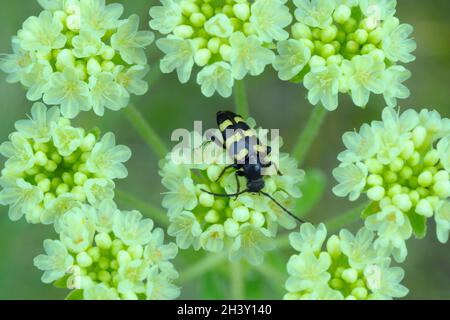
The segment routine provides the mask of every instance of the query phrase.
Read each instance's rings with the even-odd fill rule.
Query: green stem
[[[360,219],[361,215],[362,212],[367,208],[369,204],[368,202],[364,202],[364,203],[344,213],[329,220],[325,223],[327,227],[328,233],[332,233],[336,231],[345,226],[347,226]]]
[[[221,264],[225,261],[227,257],[223,254],[208,254],[202,259],[188,268],[180,272],[179,283],[185,283],[201,276],[206,272],[211,269]]]
[[[169,224],[167,215],[163,210],[157,207],[139,199],[135,196],[125,191],[116,188],[115,192],[118,201],[122,204],[135,210],[139,210],[140,211],[147,216],[153,219],[157,222],[164,227],[168,227]]]
[[[238,114],[245,119],[247,119],[250,115],[249,109],[246,92],[244,80],[239,80],[235,82],[234,89],[234,97],[236,108],[237,115]]]
[[[155,131],[146,120],[140,111],[133,105],[129,105],[128,107],[124,109],[125,113],[129,120],[134,126],[138,132],[147,143],[156,155],[160,158],[164,158],[168,152],[168,150],[164,143]]]
[[[327,113],[327,110],[321,106],[316,106],[313,110],[304,129],[298,139],[297,143],[294,148],[293,152],[293,156],[298,160],[300,166],[302,166],[304,162],[312,144],[317,136],[320,128],[324,120]]]
[[[327,229],[328,234],[333,233],[343,227],[347,226],[356,221],[360,218],[362,211],[368,207],[369,203],[365,201],[364,203],[344,213],[337,216],[326,221],[325,222]],[[289,238],[288,234],[280,237],[276,240],[276,244],[278,249],[282,249],[286,248],[290,246]]]
[[[284,284],[287,278],[287,276],[283,274],[269,265],[270,264],[266,263],[262,265],[253,266],[253,267],[256,271],[270,282],[273,288],[274,289],[281,293],[284,291]]]
[[[244,291],[244,283],[245,281],[243,272],[242,267],[242,263],[241,261],[237,261],[235,262],[230,262],[230,266],[231,286],[231,299],[234,300],[243,300],[245,295]]]

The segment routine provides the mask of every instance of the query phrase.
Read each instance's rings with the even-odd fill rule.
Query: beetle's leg
[[[283,175],[275,163],[271,161],[268,162],[264,164],[262,164],[262,167],[265,168],[271,168],[269,167],[274,166],[276,170],[278,175],[280,176],[284,176]]]
[[[235,193],[239,194],[240,192],[241,187],[240,184],[239,177],[241,177],[245,175],[243,171],[237,171],[235,172],[235,176],[237,187],[237,192]],[[236,195],[235,200],[239,197],[237,196]]]
[[[232,165],[230,165],[224,168],[217,179],[216,178],[215,182],[218,182],[222,177],[230,168],[234,168],[234,164]]]

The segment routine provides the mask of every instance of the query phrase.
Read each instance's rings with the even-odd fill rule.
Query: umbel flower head
[[[184,161],[175,161],[176,155],[180,150],[175,149],[160,163],[163,186],[167,189],[162,204],[168,211],[170,222],[168,234],[175,237],[179,248],[184,249],[192,247],[196,250],[202,249],[211,252],[227,252],[231,261],[243,258],[254,264],[261,264],[266,251],[273,249],[278,225],[291,229],[295,227],[296,222],[271,200],[264,196],[257,194],[245,193],[233,198],[219,197],[208,194],[203,190],[221,194],[228,194],[237,192],[236,177],[239,181],[241,186],[246,186],[247,182],[244,177],[237,177],[233,169],[228,170],[220,177],[221,173],[228,164],[230,159],[224,160],[228,154],[224,154],[223,149],[214,143],[204,143],[208,140],[194,134],[190,144],[183,149]],[[279,161],[277,165],[283,176],[278,176],[272,167],[264,178],[265,184],[263,191],[271,195],[285,207],[290,208],[294,207],[296,199],[301,197],[301,192],[298,186],[304,177],[304,171],[297,168],[297,162],[286,154],[280,154]],[[200,155],[198,164],[191,160]]]
[[[288,39],[288,33],[284,30],[293,20],[288,8],[285,4],[287,0],[257,0],[253,1],[243,0],[161,0],[161,6],[156,6],[150,9],[150,26],[166,36],[156,41],[157,46],[165,55],[160,64],[162,73],[169,73],[175,70],[181,83],[186,83],[190,78],[194,64],[201,69],[197,74],[197,82],[201,87],[201,91],[205,96],[210,97],[217,91],[222,97],[229,97],[232,92],[234,81],[242,79],[248,74],[256,76],[263,72],[266,65],[270,65],[273,61],[275,56],[272,50],[275,41]]]
[[[448,241],[450,226],[450,208],[448,199],[450,195],[450,119],[441,117],[437,112],[424,109],[419,112],[409,108],[400,115],[394,108],[386,107],[382,114],[382,121],[374,121],[370,124],[364,124],[359,131],[344,133],[343,141],[347,149],[337,157],[342,163],[332,172],[339,183],[333,190],[336,195],[343,197],[348,195],[350,200],[354,202],[363,192],[373,202],[364,213],[366,227],[377,232],[376,246],[393,251],[393,255],[397,261],[402,262],[407,254],[405,240],[410,238],[413,232],[418,238],[425,237],[427,218],[435,217],[437,238],[443,243]]]
[[[375,236],[373,232],[365,228],[360,229],[356,235],[345,229],[341,230],[339,234],[330,236],[326,241],[327,231],[325,225],[321,224],[316,228],[309,223],[301,225],[300,232],[290,233],[290,242],[293,248],[300,252],[291,257],[287,265],[289,277],[285,285],[288,292],[283,298],[291,300],[299,299],[306,300],[384,300],[405,297],[408,293],[408,289],[401,285],[404,274],[403,268],[397,267],[390,267],[391,259],[385,253],[376,249],[373,242]]]
[[[105,109],[118,110],[127,106],[131,94],[142,95],[147,91],[148,85],[143,79],[148,71],[147,59],[143,49],[154,41],[154,34],[149,31],[139,31],[139,17],[133,14],[127,19],[120,19],[124,9],[121,4],[105,4],[105,0],[37,0],[44,10],[37,16],[29,17],[23,24],[22,28],[12,40],[13,53],[1,56],[0,68],[9,75],[8,82],[19,82],[28,90],[27,98],[32,101],[42,100],[48,105],[60,105],[63,116],[67,118],[74,118],[81,111],[93,110],[97,115],[102,116]]]
[[[56,229],[63,214],[71,208],[80,207],[82,203],[88,203],[97,208],[105,199],[114,199],[114,180],[125,178],[128,173],[126,167],[122,164],[130,158],[131,152],[128,147],[121,145],[116,146],[114,134],[108,133],[101,138],[97,131],[88,132],[81,128],[73,127],[68,119],[61,117],[59,107],[53,107],[49,109],[41,103],[35,103],[31,111],[30,119],[17,121],[15,125],[17,131],[10,134],[9,140],[0,145],[0,153],[7,158],[0,177],[0,204],[9,206],[9,218],[14,221],[18,220],[24,215],[29,223],[55,224]]]
[[[44,240],[44,246],[45,254],[41,254],[34,259],[34,265],[44,272],[41,280],[45,283],[54,283],[59,287],[77,290],[78,297],[87,300],[143,299],[156,300],[166,300],[178,298],[180,291],[172,282],[179,275],[170,261],[177,255],[178,247],[173,243],[164,244],[164,233],[162,229],[153,229],[153,221],[149,219],[143,219],[141,214],[137,211],[119,211],[112,200],[104,200],[97,209],[85,204],[70,210],[62,216],[59,232],[59,240]]]
[[[338,108],[338,97],[340,93],[349,94],[356,106],[365,107],[368,102],[371,93],[383,94],[388,105],[395,106],[397,98],[403,99],[409,97],[409,89],[402,84],[412,75],[409,71],[397,63],[410,63],[416,58],[411,54],[416,48],[416,42],[410,37],[414,27],[407,24],[401,24],[395,16],[396,8],[396,0],[294,0],[296,21],[291,28],[291,38],[277,43],[278,54],[273,64],[281,80],[302,81],[307,90],[310,103],[314,105],[321,104],[330,111]]]

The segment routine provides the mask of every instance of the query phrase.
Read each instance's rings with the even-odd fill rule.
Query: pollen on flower
[[[215,1],[197,0],[161,0],[162,5],[150,9],[150,27],[167,36],[158,40],[156,44],[165,55],[161,62],[161,71],[166,74],[176,70],[181,83],[188,82],[195,64],[201,69],[197,75],[197,82],[201,87],[202,93],[209,98],[217,91],[222,97],[230,97],[234,81],[242,79],[248,74],[256,76],[262,73],[267,65],[271,64],[275,56],[272,50],[275,41],[287,39],[289,34],[283,29],[293,21],[285,0],[270,0],[242,1],[236,2],[232,0]]]
[[[315,300],[373,300],[399,298],[406,296],[409,290],[400,284],[404,276],[404,271],[399,267],[390,267],[391,260],[386,251],[378,250],[374,244],[375,234],[371,231],[365,228],[360,229],[355,235],[344,229],[340,231],[339,235],[333,235],[327,239],[327,231],[324,225],[320,224],[317,228],[308,223],[300,226],[300,231],[291,233],[289,238],[292,247],[300,253],[292,255],[287,265],[289,276],[285,285],[288,292],[283,299],[294,300],[298,299]]]
[[[89,132],[81,128],[73,127],[68,119],[61,117],[59,108],[53,107],[49,109],[41,103],[35,103],[32,108],[30,119],[16,122],[16,131],[11,134],[9,140],[0,145],[0,153],[7,158],[0,177],[0,185],[3,189],[0,193],[0,204],[10,206],[9,215],[12,220],[18,220],[24,215],[29,223],[55,224],[55,228],[59,228],[59,221],[63,214],[72,208],[79,207],[83,203],[88,203],[96,207],[105,199],[112,199],[114,195],[114,179],[127,177],[127,170],[123,164],[131,157],[131,151],[126,146],[115,146],[115,139],[113,133],[107,133],[102,138],[96,130]]]
[[[8,81],[19,82],[28,90],[27,98],[32,101],[43,100],[47,105],[60,105],[63,116],[73,118],[81,112],[93,109],[96,114],[102,116],[105,109],[118,110],[127,106],[131,94],[142,95],[148,90],[147,84],[143,79],[148,71],[148,67],[144,49],[153,42],[154,36],[151,31],[138,31],[139,19],[137,15],[132,15],[127,19],[120,19],[124,9],[121,4],[105,4],[105,0],[44,1],[38,1],[44,10],[38,16],[28,18],[12,41],[14,52],[1,58],[0,69],[9,74]]]
[[[302,82],[308,91],[308,100],[315,105],[320,103],[329,111],[337,109],[339,93],[349,94],[356,106],[363,107],[367,105],[371,93],[383,94],[387,104],[392,107],[396,105],[396,98],[403,99],[409,97],[409,91],[403,84],[412,74],[397,63],[409,63],[415,59],[412,53],[416,47],[415,41],[410,37],[413,30],[412,26],[400,23],[395,15],[396,0],[380,1],[357,0],[344,2],[321,0],[294,0],[296,21],[291,27],[291,38],[277,43],[278,54],[273,64],[281,79]]]
[[[45,253],[34,258],[34,265],[45,272],[41,278],[44,283],[57,283],[61,286],[76,290],[81,290],[83,299],[90,300],[135,299],[162,300],[176,299],[181,291],[171,282],[178,277],[178,273],[170,261],[177,255],[178,249],[174,243],[164,243],[164,232],[160,229],[153,229],[153,222],[149,219],[143,219],[141,214],[136,211],[128,212],[118,210],[113,201],[105,199],[98,210],[86,204],[70,210],[63,215],[60,226],[58,230],[59,240],[44,240]],[[132,234],[123,232],[129,229],[134,230]]]
[[[226,162],[227,154],[214,143],[208,143],[206,139],[193,134],[188,146],[182,150],[190,154],[181,157],[190,161],[178,161],[177,156],[180,150],[176,148],[160,163],[160,172],[163,186],[168,190],[164,194],[162,206],[167,209],[170,222],[168,234],[176,238],[176,242],[180,248],[185,249],[192,247],[196,250],[203,250],[211,252],[220,252],[225,250],[231,260],[245,259],[254,264],[259,264],[263,262],[265,252],[274,248],[274,240],[279,225],[289,229],[295,228],[296,222],[271,200],[261,195],[246,193],[237,197],[229,198],[214,196],[203,191],[205,190],[220,194],[236,192],[237,188],[236,177],[242,187],[248,183],[244,177],[237,177],[234,170],[227,170],[221,177],[220,174],[229,163]],[[299,169],[295,160],[288,155],[281,153],[277,166],[284,176],[264,175],[265,187],[264,191],[270,194],[284,206],[291,209],[295,207],[295,200],[301,197],[299,186],[304,176],[304,171]],[[199,164],[191,162],[191,155],[199,152],[204,155]]]
[[[366,124],[362,126],[359,132],[349,132],[343,135],[343,142],[348,149],[338,155],[341,164],[332,173],[339,183],[333,190],[336,195],[343,197],[348,195],[353,202],[364,192],[372,203],[364,214],[366,227],[378,233],[379,238],[375,245],[392,250],[394,258],[398,261],[403,261],[407,254],[405,242],[413,233],[419,238],[425,236],[427,219],[435,216],[437,238],[442,242],[447,242],[450,228],[450,221],[445,213],[448,209],[448,199],[450,195],[450,173],[448,163],[450,152],[449,144],[450,122],[449,118],[442,118],[437,112],[424,109],[418,112],[409,108],[401,114],[388,106],[382,113],[382,121],[373,121],[370,125]]]

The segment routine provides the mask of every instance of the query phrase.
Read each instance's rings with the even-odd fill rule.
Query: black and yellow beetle
[[[222,135],[222,139],[220,144],[230,155],[234,163],[224,168],[217,180],[217,181],[230,169],[234,169],[236,175],[237,189],[236,193],[230,194],[219,194],[210,192],[206,190],[202,191],[215,196],[222,197],[237,197],[242,194],[247,193],[255,193],[263,195],[269,198],[273,201],[286,213],[301,223],[305,222],[297,217],[283,206],[269,194],[263,191],[265,185],[263,169],[268,168],[275,164],[270,161],[266,161],[266,157],[271,153],[271,148],[261,144],[254,130],[245,122],[241,116],[229,111],[219,111],[217,114],[217,124]],[[238,177],[245,177],[247,181],[247,188],[241,192]],[[216,143],[220,140],[213,136],[210,140]],[[277,168],[278,176],[282,174]]]

